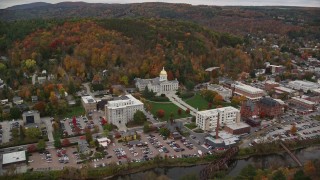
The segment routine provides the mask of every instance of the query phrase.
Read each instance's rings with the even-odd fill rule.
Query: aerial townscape
[[[37,2],[28,4],[0,8],[0,179],[12,180],[17,179],[141,179],[146,180],[182,179],[186,180],[229,179],[249,179],[296,180],[319,179],[320,173],[320,3],[317,7],[263,6],[223,6],[157,3],[110,4],[77,2],[62,2],[55,4]]]

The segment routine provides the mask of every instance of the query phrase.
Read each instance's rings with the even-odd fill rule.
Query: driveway
[[[50,117],[44,117],[42,118],[41,119],[41,120],[46,126],[48,138],[50,142],[53,142],[54,141],[53,134],[53,129],[51,121],[52,118]]]

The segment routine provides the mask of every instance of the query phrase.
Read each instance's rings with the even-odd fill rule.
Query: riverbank
[[[118,165],[114,163],[112,163],[106,167],[100,168],[93,168],[86,164],[83,165],[83,168],[79,169],[73,168],[68,167],[60,171],[38,172],[28,172],[23,174],[9,175],[0,177],[0,179],[42,179],[40,178],[53,179],[65,178],[70,179],[99,179],[103,178],[108,179],[119,176],[123,176],[133,174],[150,170],[157,168],[189,167],[196,166],[205,165],[211,163],[220,158],[223,157],[223,153],[221,154],[211,155],[202,157],[182,158],[177,158],[173,159],[169,158],[162,158],[158,156],[153,159],[154,160],[137,163],[129,162],[122,165]],[[252,157],[266,156],[273,155],[278,155],[282,156],[285,150],[278,147],[280,146],[275,143],[262,144],[250,148],[240,149],[239,154],[233,159],[237,160],[248,159]],[[302,143],[290,144],[286,144],[291,151],[294,151],[302,149],[313,146],[318,147],[320,146],[320,140],[316,138],[312,145],[310,141]],[[262,147],[263,151],[260,151]]]
[[[238,154],[235,158],[237,160],[246,159],[257,156],[261,156],[276,155],[274,154],[280,155],[286,152],[282,147],[281,147],[279,142],[273,142],[269,143],[257,144],[255,146],[247,148],[241,148]],[[290,141],[285,143],[285,144],[288,148],[290,151],[294,151],[307,148],[310,147],[316,146],[320,146],[320,139],[318,138],[306,141]]]

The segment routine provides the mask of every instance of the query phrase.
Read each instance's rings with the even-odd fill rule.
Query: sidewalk
[[[195,116],[198,111],[199,110],[197,110],[191,106],[186,103],[175,94],[167,94],[167,96],[171,102],[178,106],[179,107],[184,110],[190,109],[190,114],[194,116]]]

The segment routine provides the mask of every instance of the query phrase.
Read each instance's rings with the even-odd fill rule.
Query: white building
[[[165,94],[169,92],[173,92],[177,90],[178,90],[179,84],[179,83],[176,79],[172,81],[168,81],[167,77],[167,73],[163,68],[161,72],[159,77],[152,79],[145,79],[135,78],[136,82],[135,84],[139,91],[143,91],[147,86],[148,88],[148,89],[153,91],[153,92],[157,93],[157,95]]]
[[[296,90],[302,90],[304,92],[308,92],[309,90],[312,91],[314,89],[320,88],[320,85],[316,83],[304,80],[305,81],[297,80],[296,81],[292,81],[288,83],[289,87],[290,87]]]
[[[230,107],[226,107],[208,110],[202,111],[198,111],[196,115],[196,122],[197,126],[203,130],[208,131],[216,130],[215,129],[217,126],[217,122],[219,118],[219,122],[220,126],[228,125],[238,123],[240,122],[240,111],[237,109],[233,107],[229,106]]]
[[[222,96],[225,101],[231,100],[230,99],[232,96],[232,90],[219,85],[213,84],[209,84],[207,87],[207,89],[218,93],[218,94]]]
[[[240,82],[236,82],[236,84],[234,86],[235,90],[234,91],[235,94],[239,96],[244,96],[248,99],[253,100],[258,100],[260,99],[266,94],[264,90],[247,85]]]
[[[143,103],[135,98],[131,95],[124,95],[126,96],[121,96],[115,99],[116,100],[109,101],[105,107],[105,116],[109,122],[119,127],[124,125],[128,122],[132,120],[135,113],[138,110],[142,111],[143,109]]]
[[[14,169],[15,173],[23,173],[27,171],[26,156],[26,152],[24,151],[18,151],[16,152],[4,153],[2,159],[2,165],[3,173],[12,169]]]
[[[89,95],[90,96],[82,96],[81,99],[82,104],[86,112],[91,112],[97,109],[97,102],[93,97]]]

